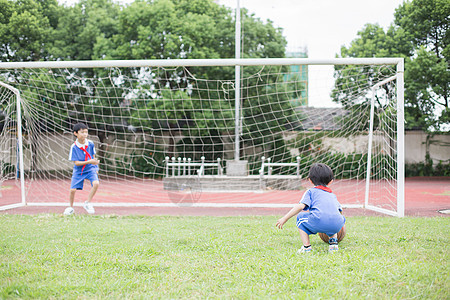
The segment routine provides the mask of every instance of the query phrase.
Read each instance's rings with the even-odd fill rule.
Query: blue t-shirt
[[[306,205],[305,210],[309,210],[308,222],[312,224],[318,229],[325,230],[319,232],[325,232],[331,227],[337,226],[340,228],[344,225],[345,221],[345,217],[341,215],[342,207],[338,201],[336,195],[332,193],[329,189],[324,190],[318,187],[309,189],[305,192],[300,202]]]
[[[94,158],[95,153],[95,147],[93,142],[87,139],[84,145],[80,144],[78,140],[70,147],[69,160],[72,161],[86,161]],[[97,172],[98,168],[98,165],[88,164],[81,166],[76,166],[74,163],[73,172],[74,175],[79,175],[84,174],[90,172]],[[82,150],[81,147],[85,148],[87,145],[86,152]],[[85,154],[88,153],[89,155]]]

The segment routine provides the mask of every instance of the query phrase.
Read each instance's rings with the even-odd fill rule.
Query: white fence
[[[181,157],[176,158],[174,157],[170,158],[165,156],[165,177],[185,176],[197,175],[201,177],[205,175],[206,168],[212,168],[216,169],[217,176],[223,176],[223,169],[221,163],[221,159],[217,158],[217,163],[209,162],[205,162],[205,157],[201,157],[201,162],[193,162],[191,158]]]

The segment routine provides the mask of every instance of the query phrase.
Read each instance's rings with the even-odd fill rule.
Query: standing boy
[[[98,166],[99,162],[95,157],[95,150],[94,143],[87,139],[88,133],[88,126],[82,123],[77,123],[73,128],[73,132],[77,139],[72,145],[70,149],[69,160],[73,161],[74,163],[70,192],[70,206],[64,211],[64,215],[71,215],[75,212],[73,206],[76,190],[82,190],[84,181],[87,178],[91,183],[92,188],[88,196],[88,200],[84,202],[83,207],[89,214],[95,213],[94,208],[90,202],[95,194],[99,186],[98,173]]]
[[[300,253],[307,253],[311,251],[311,247],[309,235],[323,232],[329,236],[329,251],[333,252],[338,250],[337,234],[345,223],[345,217],[341,215],[342,208],[336,197],[328,186],[334,179],[333,173],[330,167],[324,164],[316,163],[311,166],[309,173],[309,179],[316,187],[307,190],[304,194],[299,204],[295,205],[286,215],[277,221],[276,226],[281,229],[288,220],[295,215],[297,215],[297,225],[303,245],[298,251]],[[300,211],[305,210],[305,212]]]

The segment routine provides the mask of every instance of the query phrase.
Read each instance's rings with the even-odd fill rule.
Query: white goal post
[[[223,162],[228,183],[217,178],[218,169],[206,171],[204,179],[197,187],[201,186],[202,194],[185,205],[210,207],[215,200],[217,205],[243,207],[236,197],[245,194],[250,207],[287,207],[298,200],[298,190],[307,187],[306,178],[309,165],[314,162],[324,162],[335,168],[336,181],[334,190],[345,207],[362,207],[395,216],[404,217],[404,63],[402,58],[346,58],[324,59],[294,58],[267,58],[263,59],[204,59],[14,62],[0,62],[0,118],[0,142],[0,187],[0,210],[26,205],[67,206],[71,165],[68,159],[68,146],[75,141],[70,127],[77,122],[88,122],[91,136],[104,163],[99,176],[106,189],[93,199],[97,206],[165,206],[181,205],[172,197],[184,197],[189,191],[167,191],[162,181],[179,175],[167,176],[167,156],[171,161],[192,160],[192,166],[199,164],[201,156],[207,167],[218,159]],[[311,79],[316,67],[318,75],[321,67],[335,67],[334,74],[343,80],[335,82],[332,98],[345,104],[323,109],[305,106],[313,97],[312,84],[322,82],[321,75]],[[274,165],[273,176],[261,184],[260,171],[263,157],[272,159]],[[233,179],[231,166],[225,165],[227,161],[245,162],[243,178]],[[278,188],[283,180],[297,180],[301,173],[302,182],[298,185],[286,184],[291,188]],[[306,66],[306,78],[292,70],[291,66]],[[330,91],[324,87],[317,98],[318,102],[330,97]],[[235,66],[241,67],[238,86],[234,84]],[[266,196],[275,200],[271,203],[259,200]],[[243,184],[251,188],[231,188]],[[299,159],[300,172],[294,166]],[[211,188],[215,184],[221,185],[221,189]],[[186,182],[175,187],[186,187]],[[240,101],[233,101],[236,94]],[[177,180],[183,179],[184,173]]]

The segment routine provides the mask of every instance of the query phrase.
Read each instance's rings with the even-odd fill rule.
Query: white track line
[[[25,206],[25,205],[21,203],[17,203],[17,204],[6,205],[4,206],[0,206],[0,211],[5,210],[21,207]]]
[[[292,208],[295,204],[284,204],[262,203],[91,203],[95,207],[173,207],[171,208],[180,207],[196,207],[219,208]],[[42,203],[35,202],[26,204],[29,206],[44,206],[48,207],[55,206],[61,206],[65,207],[68,206],[68,203],[51,202],[47,203]],[[364,205],[343,205],[344,208],[362,208]],[[75,203],[74,206],[82,206],[82,203]]]

